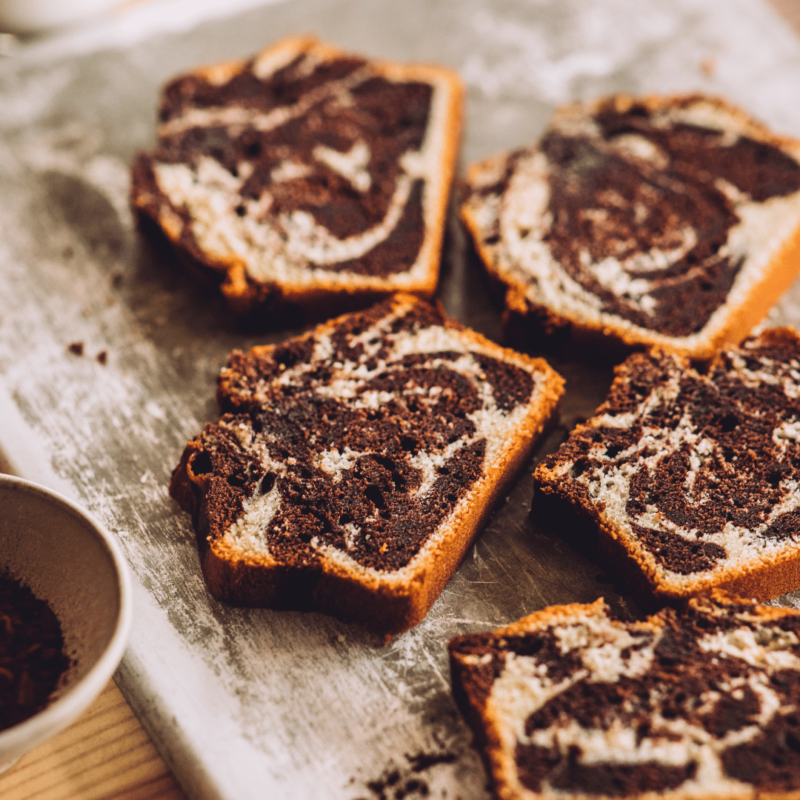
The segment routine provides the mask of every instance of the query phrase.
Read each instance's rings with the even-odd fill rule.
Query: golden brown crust
[[[432,298],[437,288],[441,250],[451,186],[457,163],[463,112],[463,88],[458,74],[444,66],[372,60],[368,64],[375,73],[397,82],[425,82],[435,89],[429,134],[439,140],[432,163],[425,167],[424,238],[414,268],[417,277],[410,279],[403,273],[384,276],[349,273],[345,282],[337,274],[316,276],[312,281],[254,279],[245,259],[232,255],[212,254],[199,247],[191,231],[189,217],[183,210],[174,208],[160,192],[153,171],[152,155],[140,152],[132,168],[131,203],[137,212],[155,222],[174,246],[196,266],[213,274],[229,306],[237,315],[270,324],[269,317],[276,312],[282,321],[289,313],[313,321],[367,306],[400,290],[427,299]],[[256,56],[256,62],[283,59],[306,53],[321,59],[345,58],[352,55],[307,35],[284,38]],[[217,85],[227,82],[248,66],[249,61],[240,60],[199,67],[190,74]]]

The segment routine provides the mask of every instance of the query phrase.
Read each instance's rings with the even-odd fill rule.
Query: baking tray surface
[[[548,435],[423,623],[387,644],[357,628],[320,615],[225,607],[208,594],[201,576],[190,521],[167,496],[166,484],[187,440],[219,416],[214,399],[215,378],[231,349],[284,340],[298,330],[254,334],[234,325],[215,291],[191,281],[165,246],[138,231],[128,206],[128,168],[137,150],[153,145],[159,88],[167,79],[198,64],[249,56],[284,35],[310,32],[341,47],[380,58],[440,62],[460,71],[467,89],[461,164],[534,140],[558,103],[614,92],[707,92],[724,96],[783,133],[800,137],[800,42],[761,0],[472,0],[295,0],[250,7],[177,26],[160,22],[159,13],[177,4],[143,4],[129,12],[149,24],[146,35],[122,36],[119,19],[95,33],[92,48],[63,41],[21,47],[0,62],[0,377],[0,444],[19,473],[55,486],[93,512],[116,535],[135,574],[136,619],[118,682],[191,798],[378,798],[396,795],[473,800],[488,798],[485,774],[451,694],[445,645],[453,635],[496,627],[553,603],[591,601],[602,595],[623,618],[640,614],[622,587],[551,527],[537,524],[530,516],[533,465],[601,402],[612,377],[610,365],[549,359],[568,380],[560,424]],[[499,341],[500,317],[466,236],[451,212],[444,248],[440,297],[450,315]],[[800,321],[800,287],[795,285],[770,314],[774,323]],[[792,595],[778,602],[800,606]]]

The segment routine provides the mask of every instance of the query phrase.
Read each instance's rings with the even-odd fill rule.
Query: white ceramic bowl
[[[128,569],[117,546],[102,526],[69,500],[37,484],[0,474],[0,569],[28,586],[36,596],[48,603],[60,621],[66,652],[73,661],[48,706],[30,718],[0,733],[0,771],[8,768],[20,757],[72,722],[100,693],[114,672],[123,654],[131,622],[131,593]]]

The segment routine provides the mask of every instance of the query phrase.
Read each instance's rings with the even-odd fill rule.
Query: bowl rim
[[[83,519],[93,531],[108,555],[114,568],[119,596],[119,610],[112,636],[99,658],[77,683],[65,690],[63,694],[30,717],[0,732],[0,753],[18,749],[21,753],[34,747],[71,723],[82,713],[101,692],[119,665],[126,647],[132,623],[132,588],[129,568],[118,545],[108,531],[94,516],[60,493],[40,484],[12,475],[0,474],[0,486],[8,485],[24,493],[43,496]]]

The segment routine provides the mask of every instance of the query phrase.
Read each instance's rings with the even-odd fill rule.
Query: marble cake
[[[224,296],[235,311],[264,319],[287,310],[316,316],[355,308],[399,290],[431,298],[437,285],[441,243],[460,130],[462,91],[457,75],[442,67],[365,60],[305,36],[282,40],[251,60],[218,64],[176,78],[162,91],[157,149],[139,155],[132,168],[132,205],[147,219],[153,219],[191,264],[201,265],[218,278]]]
[[[631,355],[618,369],[606,401],[591,419],[576,428],[559,450],[542,461],[533,474],[538,493],[553,504],[571,507],[599,530],[600,551],[623,573],[637,577],[661,601],[673,601],[718,587],[743,596],[770,599],[800,587],[800,336],[790,328],[769,329],[718,355],[705,371],[696,371],[685,357],[658,351]]]
[[[639,98],[615,96],[591,103],[570,105],[559,110],[537,145],[498,155],[469,167],[462,216],[491,275],[506,292],[505,324],[510,343],[543,346],[570,339],[627,347],[653,345],[707,359],[722,345],[742,340],[800,271],[800,143],[776,136],[738,110],[719,100],[700,96]]]
[[[496,632],[461,636],[449,644],[454,691],[483,748],[497,795],[502,800],[543,800],[547,798],[647,798],[739,800],[800,797],[800,616],[795,610],[762,606],[717,594],[712,598],[694,599],[682,614],[668,608],[642,622],[624,623],[611,618],[602,600],[593,604],[550,607]]]
[[[443,316],[440,309],[410,295],[398,295],[362,312],[354,312],[322,324],[308,334],[277,345],[233,353],[218,382],[218,399],[225,414],[189,443],[171,480],[170,493],[193,516],[205,578],[214,596],[234,604],[317,610],[363,624],[382,634],[395,634],[421,621],[455,570],[466,549],[531,452],[537,438],[556,410],[564,382],[545,362],[506,350]]]

